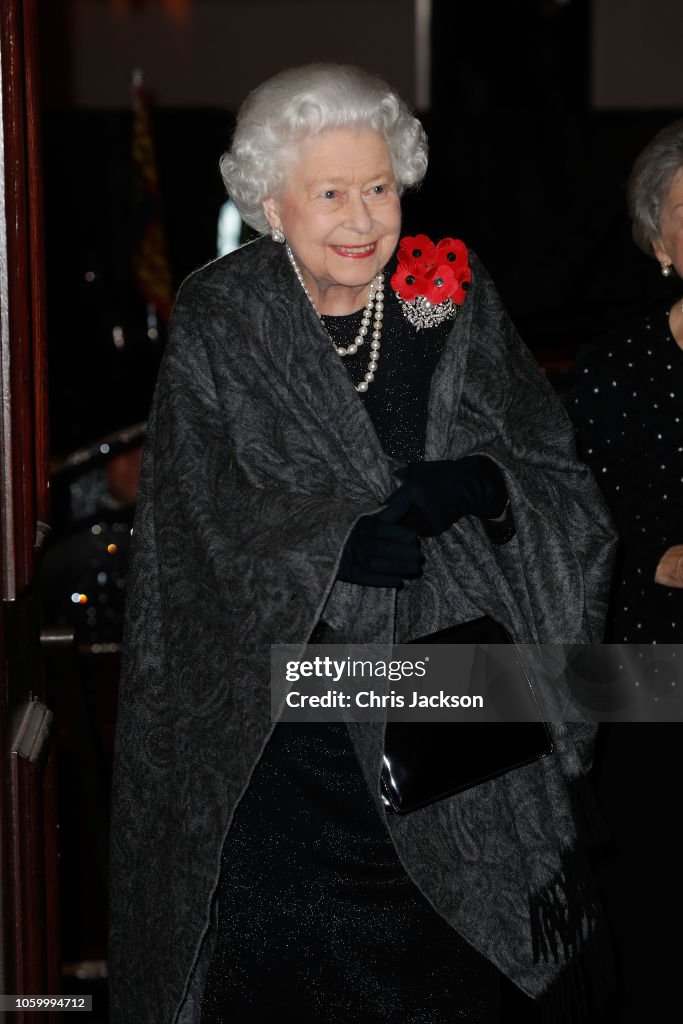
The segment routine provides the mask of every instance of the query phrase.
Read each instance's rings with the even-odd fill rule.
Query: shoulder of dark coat
[[[264,280],[272,277],[281,269],[285,255],[284,247],[275,243],[268,237],[262,237],[242,246],[228,255],[215,259],[191,273],[183,282],[178,293],[177,304],[189,306],[199,303],[212,293],[218,292],[224,295],[229,295],[239,290],[242,294],[253,291],[257,293]]]
[[[637,316],[632,316],[605,333],[597,337],[585,346],[580,346],[577,355],[577,361],[590,364],[600,362],[603,358],[612,359],[628,356],[629,360],[633,358],[633,354],[645,349],[654,341],[655,344],[670,336],[669,316],[672,303],[670,297],[660,301]]]
[[[643,348],[646,341],[646,324],[652,324],[658,320],[665,324],[663,311],[658,309],[622,324],[608,332],[578,347],[576,354],[575,370],[577,375],[587,373],[591,375],[609,371],[626,365]]]

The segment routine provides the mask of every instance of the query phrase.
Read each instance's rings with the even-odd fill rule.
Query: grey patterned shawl
[[[425,457],[454,458],[475,451],[489,453],[505,471],[518,537],[495,549],[477,521],[466,519],[426,544],[425,576],[399,592],[334,582],[341,550],[356,519],[375,508],[397,484],[366,412],[280,247],[263,238],[193,274],[181,288],[151,413],[136,518],[117,738],[111,856],[112,891],[110,956],[112,1024],[197,1024],[212,937],[211,908],[225,833],[270,733],[269,644],[304,642],[321,616],[350,642],[407,640],[487,612],[521,641],[583,643],[601,637],[612,545],[611,527],[589,472],[575,458],[570,423],[502,309],[494,287],[474,256],[473,280],[433,379]],[[590,733],[556,734],[558,755],[401,819],[393,815],[387,825],[404,866],[436,910],[526,992],[534,996],[581,991],[601,924],[579,850],[573,789],[589,759]],[[350,727],[353,744],[372,791],[378,793],[383,727],[357,724]]]

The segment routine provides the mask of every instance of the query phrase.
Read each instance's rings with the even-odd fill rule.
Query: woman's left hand
[[[488,519],[495,519],[504,513],[507,500],[507,490],[502,472],[493,460],[483,455],[473,455],[454,460],[412,462],[395,473],[404,483],[389,496],[385,504],[390,507],[395,502],[408,502],[409,508],[400,521],[404,525],[412,527],[421,536],[436,536],[443,532],[464,515],[471,515]]]
[[[683,543],[670,547],[661,558],[657,566],[654,579],[656,583],[669,587],[678,588],[683,588]]]

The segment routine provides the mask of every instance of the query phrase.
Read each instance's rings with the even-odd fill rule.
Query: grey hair
[[[634,242],[649,255],[653,255],[652,242],[661,235],[661,210],[674,179],[683,166],[683,118],[663,128],[648,144],[636,159],[628,181],[628,201]]]
[[[296,160],[297,146],[304,139],[334,128],[369,128],[378,132],[385,140],[390,152],[394,174],[399,191],[420,184],[427,169],[427,139],[421,124],[394,90],[380,78],[354,66],[318,63],[283,71],[259,86],[248,95],[239,112],[230,150],[221,157],[220,168],[225,186],[245,222],[261,233],[270,231],[262,206],[264,200],[279,193],[285,181],[288,170]]]

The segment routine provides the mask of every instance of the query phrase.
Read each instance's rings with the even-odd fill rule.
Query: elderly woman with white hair
[[[614,516],[621,538],[607,623],[607,640],[620,643],[680,643],[683,638],[683,417],[679,414],[683,389],[683,301],[680,293],[673,302],[670,297],[581,352],[577,360],[575,386],[570,394],[569,411],[576,425],[583,456],[593,469]],[[683,119],[662,128],[637,157],[629,178],[628,194],[634,241],[648,255],[658,260],[664,278],[683,277]]]
[[[600,637],[613,534],[590,474],[575,458],[569,421],[506,317],[489,277],[463,240],[401,237],[400,192],[421,182],[428,150],[422,127],[390,87],[356,67],[315,65],[281,73],[252,92],[240,112],[231,148],[220,163],[228,191],[244,216],[264,237],[192,274],[179,292],[150,420],[136,516],[117,742],[112,835],[111,1017],[113,1024],[204,1024],[265,1018],[283,1009],[310,1023],[495,1021],[500,971],[557,1018],[575,1021],[605,979],[601,917],[582,850],[582,781],[590,759],[590,732],[555,727],[552,754],[401,815],[381,797],[384,723],[272,723],[269,682],[271,644],[406,642],[487,618],[517,642],[584,643]]]
[[[634,242],[659,265],[662,276],[669,281],[668,296],[578,353],[574,386],[569,395],[568,408],[577,428],[580,450],[593,471],[612,511],[620,537],[604,639],[619,644],[666,645],[656,658],[677,657],[672,645],[683,640],[683,320],[683,119],[663,127],[645,146],[635,161],[628,180],[628,202]],[[680,921],[683,905],[677,844],[671,842],[669,809],[677,801],[680,767],[681,725],[673,720],[666,726],[661,722],[604,725],[595,782],[607,813],[612,840],[609,858],[602,865],[600,881],[623,979],[623,1019],[639,1019],[652,1013],[664,1017],[670,1001],[678,997],[678,943],[667,941],[669,922]],[[624,801],[625,792],[639,795]],[[633,885],[635,877],[648,881]]]

